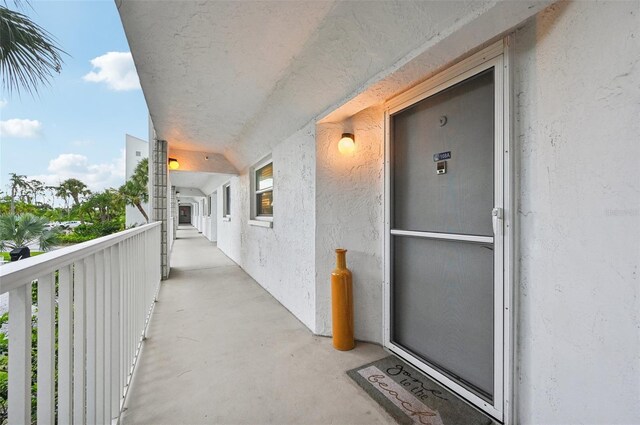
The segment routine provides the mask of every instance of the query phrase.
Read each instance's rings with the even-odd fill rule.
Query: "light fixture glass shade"
[[[338,144],[338,149],[340,153],[345,154],[352,154],[355,150],[355,146],[354,135],[350,133],[343,133],[341,138]]]
[[[178,160],[174,158],[169,158],[169,168],[173,170],[175,170],[179,169],[179,165],[180,167]]]

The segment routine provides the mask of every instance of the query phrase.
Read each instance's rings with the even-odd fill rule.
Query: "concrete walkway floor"
[[[171,278],[162,283],[160,294],[122,418],[124,424],[387,424],[396,422],[346,376],[345,371],[386,356],[381,347],[360,342],[350,353],[333,350],[330,339],[315,336],[288,311],[232,261],[193,228],[181,226],[173,249]]]

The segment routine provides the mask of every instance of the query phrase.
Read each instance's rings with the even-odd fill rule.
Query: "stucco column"
[[[151,142],[150,163],[150,172],[151,194],[150,201],[152,216],[152,221],[161,221],[161,275],[163,280],[168,278],[169,273],[168,230],[168,195],[167,142],[164,140],[154,140]]]

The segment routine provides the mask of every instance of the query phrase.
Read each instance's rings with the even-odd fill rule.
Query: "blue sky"
[[[7,192],[8,174],[13,172],[44,180],[51,185],[69,177],[80,178],[94,190],[118,186],[124,182],[124,169],[123,152],[126,133],[148,140],[147,109],[130,56],[129,49],[114,1],[32,1],[32,10],[27,7],[23,12],[52,34],[69,56],[65,56],[62,72],[52,78],[50,86],[42,86],[35,98],[25,92],[19,95],[2,92],[0,99],[0,190]]]

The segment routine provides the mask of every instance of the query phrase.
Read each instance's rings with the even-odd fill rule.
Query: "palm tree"
[[[12,214],[0,216],[0,250],[13,249],[30,245],[37,242],[41,250],[46,251],[50,250],[54,245],[58,243],[59,230],[56,228],[48,230],[44,228],[48,221],[45,217],[38,217],[29,213],[19,215]]]
[[[50,200],[50,204],[52,208],[55,207],[55,199],[57,195],[57,187],[55,186],[48,186],[48,185],[44,187],[44,191],[43,193],[45,197],[45,201],[46,201]]]
[[[30,187],[25,175],[18,175],[15,173],[10,173],[10,183],[11,193],[10,214],[15,214],[15,200],[19,193],[23,193],[24,191],[29,189]]]
[[[124,200],[121,194],[116,190],[111,188],[98,193],[92,194],[81,206],[79,210],[82,214],[86,214],[89,218],[89,220],[94,222],[98,220],[102,223],[110,221],[116,218],[118,214],[124,207]]]
[[[80,196],[86,196],[92,193],[91,192],[86,185],[86,184],[79,180],[74,178],[69,178],[61,183],[59,187],[66,189],[68,196],[71,196],[74,202],[74,206],[78,206],[80,203]]]
[[[63,61],[61,55],[66,53],[57,46],[50,33],[30,20],[26,15],[9,9],[5,6],[0,6],[0,71],[3,88],[9,93],[23,89],[32,94],[36,93],[39,85],[48,83],[54,73],[60,73]],[[14,4],[19,7],[23,3],[28,3],[28,1],[15,0]]]
[[[134,206],[139,210],[147,222],[149,222],[148,216],[141,204],[148,202],[148,190],[147,186],[148,182],[148,157],[139,162],[130,179],[123,185],[118,190],[125,200],[126,204]]]
[[[31,193],[33,197],[33,204],[37,206],[37,200],[39,195],[43,195],[44,198],[45,191],[45,187],[44,183],[38,180],[34,179],[29,181],[29,184],[31,189]]]
[[[63,199],[67,213],[68,216],[69,214],[69,196],[70,196],[69,192],[65,186],[59,185],[59,186],[52,188],[55,189],[55,195],[58,197]]]

